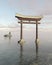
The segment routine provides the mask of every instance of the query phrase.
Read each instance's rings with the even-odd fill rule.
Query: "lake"
[[[0,28],[0,65],[52,65],[52,29],[39,28],[39,38],[40,42],[38,44],[38,50],[36,54],[35,38],[36,36],[35,35],[36,31],[34,27],[33,29],[31,28],[24,28],[23,35],[23,39],[25,40],[25,44],[24,42],[23,45],[22,50],[20,44],[18,42],[20,38],[20,29],[18,28]],[[4,35],[9,33],[10,31],[12,35],[12,37],[11,38],[5,37],[4,36]]]

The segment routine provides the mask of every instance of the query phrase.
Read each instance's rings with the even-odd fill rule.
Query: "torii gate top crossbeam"
[[[40,21],[42,18],[42,16],[26,16],[18,14],[17,13],[15,17],[19,19],[19,20],[30,21]]]

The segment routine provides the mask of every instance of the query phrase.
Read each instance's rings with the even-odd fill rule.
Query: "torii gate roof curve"
[[[14,16],[20,20],[29,21],[40,21],[42,18],[42,16],[25,16],[20,14],[16,14],[16,16]]]

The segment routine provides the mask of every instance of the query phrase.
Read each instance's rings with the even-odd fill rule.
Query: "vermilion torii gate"
[[[25,24],[36,24],[36,41],[35,39],[36,43],[37,46],[38,41],[38,24],[39,24],[41,23],[37,21],[40,21],[42,18],[42,16],[25,16],[20,14],[16,14],[16,16],[14,16],[20,20],[20,22],[17,22],[21,24],[21,25],[20,29],[21,27],[20,31],[21,29],[20,36],[20,41],[17,42],[21,43],[22,42],[23,36],[23,29],[22,25]],[[29,22],[26,22],[27,21]],[[32,23],[32,21],[33,21],[33,22]]]

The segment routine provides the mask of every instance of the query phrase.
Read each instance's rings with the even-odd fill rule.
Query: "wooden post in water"
[[[38,35],[38,21],[36,21],[36,41],[35,39],[36,43],[35,41],[36,47],[36,56],[38,53],[38,42],[39,44]]]
[[[23,33],[22,35],[23,32],[22,21],[21,19],[21,23],[20,32],[20,40],[22,40],[22,39]]]
[[[38,43],[38,21],[36,21],[36,43]]]
[[[23,23],[21,19],[20,22],[20,40],[17,42],[20,43],[21,47],[22,46],[24,42],[23,37]]]

